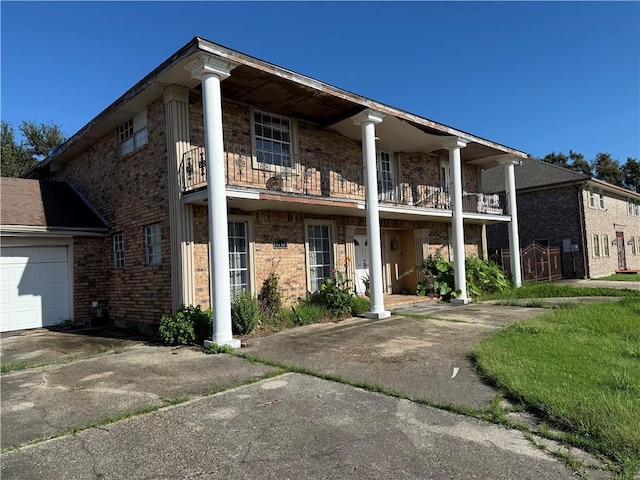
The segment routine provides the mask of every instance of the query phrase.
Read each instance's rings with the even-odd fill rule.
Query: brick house
[[[561,167],[537,160],[528,158],[515,170],[520,243],[524,246],[534,241],[547,245],[561,247],[563,277],[568,278],[596,278],[622,271],[640,270],[640,194]],[[508,247],[508,233],[501,225],[492,225],[487,228],[487,242],[490,250]],[[482,173],[482,186],[486,191],[499,192],[504,191],[504,178],[490,169]]]
[[[91,267],[92,283],[74,284],[75,311],[78,316],[87,311],[87,298],[105,304],[114,323],[141,322],[150,326],[182,304],[214,305],[214,342],[232,344],[229,308],[231,291],[244,288],[256,293],[272,271],[278,274],[288,304],[318,288],[334,269],[345,271],[360,293],[364,292],[363,278],[370,277],[373,318],[385,317],[384,294],[416,291],[417,274],[401,276],[439,247],[452,259],[486,254],[485,226],[494,223],[504,223],[517,245],[517,214],[494,195],[479,194],[480,170],[495,167],[514,182],[514,165],[527,155],[521,152],[360,96],[196,37],[124,94],[29,173],[28,177],[68,183],[92,204],[109,226],[109,236],[90,239],[103,255]],[[456,262],[456,285],[465,293],[464,262]],[[80,255],[74,254],[76,276],[84,269]],[[458,300],[466,303],[466,293]]]

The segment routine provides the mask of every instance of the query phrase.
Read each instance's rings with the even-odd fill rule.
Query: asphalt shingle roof
[[[529,158],[522,160],[522,165],[515,167],[516,190],[556,185],[574,182],[583,182],[591,179],[591,177],[567,169],[556,165],[533,159]],[[504,171],[503,168],[497,167],[482,172],[481,179],[481,186],[483,191],[488,193],[501,192],[505,191]]]
[[[18,178],[11,178],[1,177],[0,182],[0,225],[7,226],[24,226],[54,228],[88,229],[93,230],[102,229],[106,231],[107,226],[91,208],[67,183]]]

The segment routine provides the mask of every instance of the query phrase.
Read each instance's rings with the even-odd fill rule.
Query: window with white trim
[[[308,259],[310,280],[309,284],[311,293],[319,291],[322,284],[325,280],[332,278],[333,258],[332,249],[333,251],[332,232],[331,224],[307,224],[307,231]]]
[[[593,256],[596,257],[600,257],[601,255],[600,244],[600,240],[599,235],[595,234],[592,237],[593,252]]]
[[[605,198],[604,193],[601,189],[599,192],[599,208],[601,209],[605,209]]]
[[[147,111],[144,109],[136,114],[135,116],[123,124],[119,128],[120,150],[120,155],[123,156],[133,152],[138,149],[147,144]]]
[[[602,235],[602,246],[603,256],[606,257],[610,257],[609,235]]]
[[[640,246],[640,237],[632,237],[630,243],[629,241],[631,248],[631,254],[635,256],[639,254]]]
[[[628,215],[635,216],[640,216],[640,200],[635,200],[631,199],[629,200],[628,201]]]
[[[114,234],[112,238],[113,240],[113,267],[116,269],[121,269],[125,268],[125,260],[124,241],[123,234],[119,233],[120,234]]]
[[[242,291],[247,291],[249,288],[249,267],[248,262],[249,258],[248,253],[247,222],[241,221],[230,221],[228,224],[229,265],[231,292]]]
[[[595,193],[593,189],[589,189],[588,192],[589,207],[594,208],[595,208],[596,205],[595,200]]]
[[[285,117],[256,110],[254,109],[252,119],[253,137],[256,161],[260,164],[278,167],[292,167],[293,145],[292,121]]]
[[[150,266],[155,265],[160,265],[162,260],[161,249],[161,228],[159,224],[156,224],[145,227],[145,263]]]
[[[396,200],[396,181],[394,157],[392,153],[381,151],[377,151],[376,155],[377,157],[377,176],[379,200],[383,200],[392,201]]]

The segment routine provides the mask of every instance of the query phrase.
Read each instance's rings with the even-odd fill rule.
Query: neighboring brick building
[[[488,223],[512,223],[505,206],[478,191],[480,169],[498,166],[513,178],[513,164],[525,157],[524,153],[356,95],[196,37],[85,126],[30,173],[30,177],[66,182],[80,192],[109,223],[109,236],[91,253],[102,256],[98,261],[75,258],[77,274],[103,287],[94,300],[105,302],[111,319],[116,323],[143,322],[151,326],[182,303],[209,306],[213,300],[218,321],[227,322],[229,290],[245,288],[257,293],[270,272],[279,273],[286,303],[315,290],[335,269],[347,272],[362,292],[364,274],[371,277],[373,306],[371,316],[385,316],[382,293],[416,291],[416,274],[401,276],[439,247],[449,256],[485,254],[484,229]],[[85,315],[91,300],[75,288],[76,316]],[[457,269],[457,280],[464,283],[464,261]],[[218,340],[228,342],[224,332]]]
[[[596,278],[627,270],[640,270],[640,194],[555,165],[532,159],[524,159],[522,165],[516,168],[516,181],[520,244],[524,246],[534,241],[561,248],[563,277],[568,278]],[[508,248],[507,230],[500,225],[493,225],[487,228],[487,239],[489,250]],[[504,191],[504,180],[498,172],[488,170],[482,173],[482,186],[489,191]]]

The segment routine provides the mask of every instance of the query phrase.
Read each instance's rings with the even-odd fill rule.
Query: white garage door
[[[69,275],[68,250],[67,246],[48,247],[4,247],[0,249],[0,314],[1,332],[55,325],[61,321],[69,318]]]

